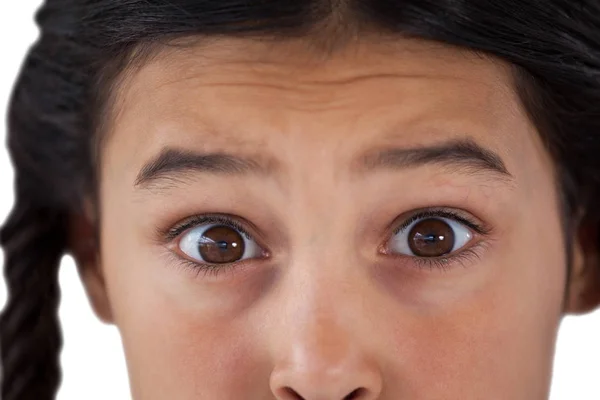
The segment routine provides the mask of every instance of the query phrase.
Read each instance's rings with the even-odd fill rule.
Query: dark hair
[[[599,200],[600,146],[600,2],[593,0],[358,0],[66,0],[47,0],[35,17],[42,33],[27,55],[11,99],[8,123],[8,146],[15,169],[15,205],[0,233],[0,242],[5,252],[5,275],[8,286],[8,301],[0,319],[0,332],[3,379],[1,392],[3,400],[53,400],[61,377],[58,360],[62,341],[57,313],[59,299],[58,270],[61,257],[68,250],[71,215],[82,211],[84,198],[95,194],[98,138],[108,118],[111,91],[121,72],[135,61],[134,54],[143,55],[176,39],[194,36],[251,36],[277,40],[295,37],[312,38],[316,49],[329,51],[364,32],[376,32],[389,39],[398,36],[431,39],[504,59],[514,66],[515,88],[555,162],[558,189],[563,201],[566,238],[570,237],[572,218],[583,209],[589,220],[599,221],[590,205]]]

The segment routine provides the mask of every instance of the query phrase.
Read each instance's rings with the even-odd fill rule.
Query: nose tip
[[[296,358],[284,367],[276,369],[271,376],[271,389],[277,400],[375,400],[379,398],[382,388],[382,381],[378,369],[356,355],[345,354],[349,357],[324,358],[320,357],[301,357],[309,354],[296,354]]]
[[[280,376],[279,379],[275,378],[272,386],[273,392],[277,400],[374,400],[378,398],[380,393],[380,386],[373,382],[356,382],[348,375],[345,380],[337,378],[329,377],[309,378],[296,375],[297,376]]]

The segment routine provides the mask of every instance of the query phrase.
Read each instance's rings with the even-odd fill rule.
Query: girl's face
[[[307,43],[219,39],[210,43],[166,50],[137,70],[132,69],[119,84],[102,153],[100,195],[101,248],[95,269],[84,269],[84,279],[100,318],[115,323],[122,334],[134,399],[295,399],[318,400],[367,399],[546,399],[557,330],[561,318],[567,263],[552,161],[518,100],[507,64],[443,45],[405,39],[381,45],[367,39],[321,59]]]

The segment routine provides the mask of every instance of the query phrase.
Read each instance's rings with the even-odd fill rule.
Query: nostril
[[[366,391],[364,388],[360,388],[356,389],[344,397],[343,400],[356,400],[362,398]]]
[[[368,392],[363,388],[359,388],[354,390],[343,398],[342,400],[358,400]],[[286,393],[286,399],[293,400],[306,400],[302,396],[298,394],[295,390],[289,387],[286,387],[281,390]]]
[[[284,389],[283,387],[283,392],[285,392],[286,396],[286,398],[289,398],[289,400],[306,400],[301,396],[293,389],[289,387],[285,387]]]

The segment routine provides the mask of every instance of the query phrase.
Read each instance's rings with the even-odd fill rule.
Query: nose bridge
[[[326,222],[334,220],[343,210],[339,208],[347,203],[344,198],[351,182],[348,178],[346,168],[352,153],[351,141],[341,143],[335,140],[333,135],[318,134],[327,132],[330,128],[316,119],[294,135],[288,135],[289,139],[285,146],[289,162],[289,180],[287,184],[290,190],[288,194],[288,208],[306,217],[312,217],[317,220],[318,226],[323,227]],[[315,135],[315,139],[309,141],[305,139],[306,132]]]
[[[364,301],[369,285],[365,266],[360,266],[353,241],[352,209],[342,200],[344,183],[332,168],[323,168],[323,174],[313,176],[297,171],[288,208],[290,219],[291,252],[272,299],[278,306],[270,310],[269,334],[274,363],[270,384],[275,398],[283,400],[369,400],[379,398],[382,386],[382,377],[373,353],[372,328],[368,323]],[[326,165],[327,155],[316,152],[309,155],[318,165]]]
[[[275,365],[271,378],[271,388],[277,399],[324,399],[377,399],[382,387],[381,375],[372,353],[369,332],[360,302],[361,294],[359,280],[346,277],[328,265],[320,268],[305,267],[305,273],[289,274],[280,291],[283,315],[274,316],[277,322],[273,330],[276,334],[274,354]],[[303,266],[296,264],[289,269],[297,271]],[[323,257],[326,263],[333,262],[331,257]]]

